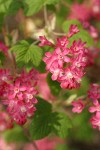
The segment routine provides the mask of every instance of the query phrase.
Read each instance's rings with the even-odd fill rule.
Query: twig
[[[71,9],[71,7],[68,3],[63,0],[61,1],[63,5]]]
[[[65,36],[66,34],[67,33],[62,33],[54,32],[55,31],[51,32],[55,35],[60,36]]]
[[[48,20],[47,9],[45,5],[44,8],[44,15],[45,25],[48,26]]]
[[[22,127],[25,135],[29,140],[35,149],[35,150],[39,150],[35,142],[35,141],[32,140],[31,137],[26,129],[27,128]]]

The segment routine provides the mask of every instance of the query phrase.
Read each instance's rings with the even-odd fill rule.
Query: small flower
[[[41,42],[40,44],[39,42],[39,46],[44,46],[48,45],[49,46],[53,46],[53,42],[52,44],[51,42],[47,40],[45,36],[40,36],[39,38]]]
[[[95,115],[94,114],[90,120],[91,123],[93,128],[98,128],[100,132],[100,112],[97,112]]]
[[[100,85],[96,84],[91,84],[91,87],[89,91],[88,92],[88,97],[92,99],[93,101],[97,101],[100,97]]]
[[[77,113],[81,113],[85,106],[82,100],[83,99],[78,99],[77,101],[73,101],[72,104],[74,106],[72,110],[72,111]]]
[[[89,108],[89,112],[93,113],[96,112],[100,112],[100,105],[98,101],[99,100],[97,100],[93,102],[94,106],[92,106]]]
[[[73,35],[79,32],[79,30],[77,26],[78,25],[71,25],[69,29],[68,38],[72,37]]]

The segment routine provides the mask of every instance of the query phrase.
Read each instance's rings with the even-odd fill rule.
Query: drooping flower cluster
[[[96,84],[92,84],[91,87],[91,88],[88,93],[89,98],[93,99],[92,100],[92,105],[93,106],[89,107],[89,111],[90,113],[94,113],[91,119],[90,118],[91,125],[92,123],[93,128],[98,128],[100,131],[100,101],[99,103],[100,95],[100,85]]]
[[[55,49],[54,50],[52,53],[48,52],[45,53],[45,58],[44,56],[43,60],[46,64],[46,70],[48,70],[52,75],[52,80],[58,80],[56,81],[60,82],[60,86],[65,89],[70,89],[79,87],[80,85],[81,80],[85,73],[84,70],[87,64],[88,57],[88,49],[84,46],[86,46],[86,43],[83,43],[81,39],[80,39],[77,41],[73,41],[72,45],[70,47],[69,44],[70,43],[69,38],[71,37],[79,31],[76,25],[71,25],[69,31],[69,32],[67,36],[60,37],[62,38],[57,38],[57,42],[55,45],[47,40],[45,37],[40,37],[41,43],[40,42],[39,46],[44,46],[46,45],[51,46]]]
[[[0,95],[2,98],[2,100],[3,104],[7,106],[7,110],[12,119],[13,120],[18,124],[22,125],[26,122],[27,118],[33,116],[34,112],[37,109],[33,106],[37,103],[37,99],[34,96],[38,93],[35,87],[37,83],[38,77],[38,72],[33,69],[28,73],[27,74],[24,70],[18,77],[15,78],[11,77],[10,72],[7,70],[2,70],[1,68],[0,73],[1,71],[0,78]]]

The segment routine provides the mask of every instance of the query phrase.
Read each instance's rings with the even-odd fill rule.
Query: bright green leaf
[[[26,16],[30,16],[36,13],[41,9],[44,4],[46,0],[24,0],[24,5],[25,5],[24,9],[25,13]]]
[[[21,41],[10,49],[16,53],[16,61],[19,67],[20,64],[22,64],[22,66],[28,64],[30,61],[34,66],[38,67],[40,65],[42,58],[42,49],[39,47],[35,45],[31,44],[24,40]]]

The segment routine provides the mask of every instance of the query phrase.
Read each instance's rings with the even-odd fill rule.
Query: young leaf
[[[38,67],[40,65],[42,58],[42,49],[39,47],[35,45],[31,44],[24,40],[21,41],[10,49],[16,53],[16,61],[19,67],[20,64],[25,65],[29,63],[30,61],[34,66]]]

